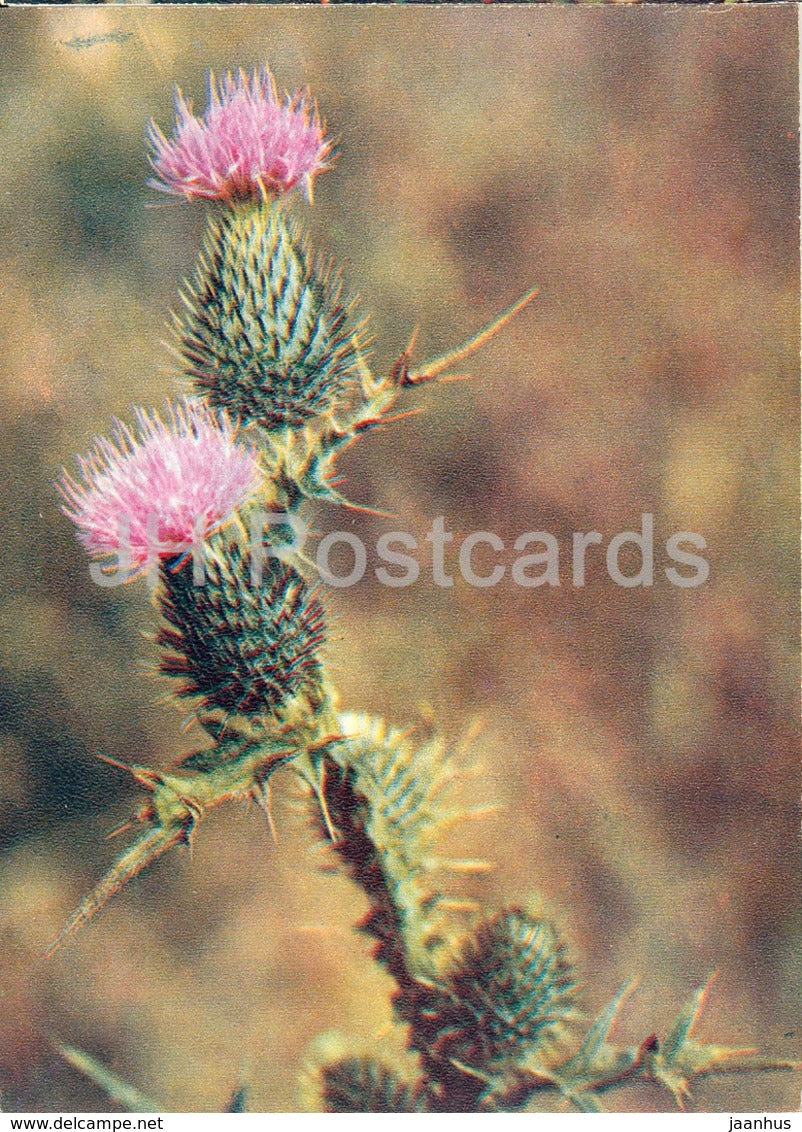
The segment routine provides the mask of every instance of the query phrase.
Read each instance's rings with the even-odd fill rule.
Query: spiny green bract
[[[215,407],[225,409],[246,423],[255,423],[268,430],[299,426],[330,411],[353,393],[359,360],[359,327],[352,322],[350,304],[342,302],[339,276],[315,261],[297,223],[275,204],[236,207],[211,220],[195,281],[185,298],[188,312],[177,324],[181,353],[197,390]]]
[[[519,909],[507,909],[482,923],[474,936],[468,940],[450,977],[438,985],[417,1024],[428,1031],[424,1045],[437,1050],[437,1057],[481,1070],[509,1063],[518,1063],[562,1035],[566,1022],[575,1017],[572,996],[573,979],[559,939],[550,924],[533,919]]]
[[[431,870],[451,864],[434,856],[435,842],[445,826],[460,816],[461,812],[448,806],[443,794],[450,778],[447,753],[438,738],[416,743],[407,732],[391,727],[380,719],[357,713],[344,713],[338,718],[344,742],[331,746],[331,755],[348,778],[344,795],[333,786],[327,797],[334,827],[343,829],[342,843],[334,847],[348,860],[350,870],[370,895],[374,905],[362,929],[386,943],[399,936],[404,942],[407,961],[414,970],[424,972],[432,969],[433,952],[442,941],[436,908],[443,898],[437,896]],[[348,799],[360,799],[356,808]],[[347,859],[353,846],[354,860]],[[382,950],[378,958],[387,959]]]
[[[390,1070],[380,1063],[366,1057],[351,1057],[323,1067],[319,1070],[318,1088],[320,1095],[320,1110],[329,1113],[409,1113],[426,1111],[425,1096],[421,1090],[401,1080]]]
[[[316,699],[321,683],[320,647],[324,639],[323,610],[296,569],[269,557],[262,565],[261,577],[252,575],[252,551],[236,542],[219,539],[211,544],[202,580],[196,584],[190,562],[175,570],[162,565],[161,611],[166,623],[160,629],[156,640],[166,651],[160,663],[161,672],[184,679],[178,695],[201,698],[205,707],[246,716],[278,716],[291,698],[305,692]]]

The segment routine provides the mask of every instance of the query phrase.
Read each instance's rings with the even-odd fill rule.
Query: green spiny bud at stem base
[[[550,924],[532,919],[518,909],[507,909],[484,922],[466,944],[454,970],[432,990],[429,1000],[413,1022],[415,1047],[423,1051],[436,1048],[439,1059],[446,1067],[458,1063],[480,1070],[515,1064],[564,1035],[565,1024],[574,1018],[573,981],[560,941]]]

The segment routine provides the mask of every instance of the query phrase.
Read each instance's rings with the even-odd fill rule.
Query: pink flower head
[[[192,114],[192,103],[185,100],[179,88],[175,90],[176,117],[174,135],[169,141],[154,122],[149,123],[148,138],[153,151],[150,162],[158,177],[149,181],[151,187],[190,199],[199,197],[229,202],[243,200],[260,201],[287,191],[299,183],[307,199],[311,200],[313,176],[328,167],[332,145],[326,138],[315,105],[303,94],[279,96],[271,72],[264,66],[249,74],[244,69],[224,75],[218,84],[210,71],[208,79],[208,106],[202,120]]]
[[[167,424],[154,412],[136,409],[137,432],[117,420],[114,439],[98,438],[86,456],[79,459],[82,483],[63,471],[57,486],[64,500],[63,512],[77,525],[79,538],[93,558],[120,555],[134,576],[157,557],[185,554],[210,532],[224,523],[258,488],[262,479],[255,450],[235,440],[236,429],[223,413],[215,413],[196,401],[185,399],[168,407]]]

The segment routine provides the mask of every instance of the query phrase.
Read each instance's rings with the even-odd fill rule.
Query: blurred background
[[[201,239],[205,212],[147,190],[143,132],[150,116],[169,129],[173,81],[204,106],[204,69],[269,62],[282,87],[310,86],[341,148],[337,166],[318,180],[314,208],[295,203],[371,317],[377,369],[389,367],[418,325],[421,357],[452,346],[537,282],[541,297],[473,362],[474,379],[414,393],[427,412],[367,438],[342,461],[350,497],[395,518],[326,510],[317,529],[351,529],[369,544],[389,528],[423,537],[438,514],[457,537],[447,560],[457,584],[438,590],[422,549],[420,582],[403,590],[370,581],[331,595],[328,658],[345,703],[406,725],[432,715],[455,745],[480,720],[468,757],[484,768],[464,786],[467,800],[499,802],[499,813],[462,831],[462,853],[491,857],[496,869],[457,888],[489,906],[512,901],[539,907],[563,926],[591,1015],[633,974],[642,980],[617,1032],[632,1042],[664,1028],[696,985],[719,970],[701,1035],[799,1057],[798,705],[798,418],[799,282],[796,18],[791,8],[574,10],[541,7],[506,9],[74,9],[6,11],[0,41],[0,193],[2,569],[0,579],[0,1089],[6,1110],[108,1110],[107,1097],[58,1058],[55,1038],[86,1049],[171,1111],[219,1110],[241,1082],[255,1111],[295,1110],[299,1069],[316,1035],[337,1029],[391,1056],[389,985],[350,928],[365,907],[346,880],[320,873],[321,853],[277,786],[275,846],[260,812],[228,805],[203,822],[191,857],[175,851],[135,881],[50,962],[40,957],[68,913],[115,856],[104,836],[137,806],[136,789],[95,755],[166,764],[199,743],[152,674],[154,613],[145,584],[98,589],[51,486],[60,468],[135,404],[155,405],[178,389],[164,329]],[[561,545],[561,587],[472,589],[459,579],[455,546],[475,528],[511,542],[524,531],[549,530]],[[625,590],[609,581],[601,549],[589,551],[586,587],[571,585],[571,532],[637,530],[642,512],[655,515],[655,586]],[[706,1110],[795,1109],[799,1075],[779,1074],[700,1084],[693,1103]],[[682,529],[702,534],[711,578],[696,590],[673,587],[664,576],[666,538]],[[621,1110],[671,1108],[667,1098],[645,1087],[608,1099]]]

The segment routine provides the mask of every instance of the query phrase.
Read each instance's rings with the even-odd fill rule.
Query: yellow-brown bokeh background
[[[539,300],[474,362],[474,379],[415,394],[428,411],[363,441],[343,461],[351,497],[397,518],[322,511],[319,529],[348,528],[369,542],[392,527],[422,536],[438,514],[459,537],[476,528],[497,532],[509,546],[523,531],[550,530],[563,547],[561,588],[434,588],[425,559],[418,585],[397,591],[369,582],[332,595],[329,660],[346,704],[407,724],[430,711],[455,742],[478,716],[485,726],[471,749],[485,768],[465,794],[502,803],[499,814],[466,830],[463,852],[493,857],[495,872],[459,884],[486,904],[536,901],[563,926],[580,969],[587,1011],[598,1009],[626,977],[642,977],[619,1034],[633,1042],[665,1026],[692,988],[719,969],[702,1034],[798,1057],[798,377],[799,320],[796,15],[792,8],[534,8],[12,9],[0,17],[0,227],[3,567],[0,577],[0,885],[0,1090],[8,1110],[105,1110],[105,1096],[61,1061],[48,1042],[56,1037],[90,1051],[170,1110],[219,1109],[241,1078],[255,1110],[295,1109],[300,1063],[316,1035],[336,1029],[388,1051],[389,985],[350,928],[364,904],[344,879],[320,874],[320,855],[277,791],[278,846],[259,812],[227,807],[202,825],[192,858],[175,852],[132,884],[64,950],[46,963],[39,955],[116,850],[102,839],[136,804],[131,784],[93,756],[160,764],[193,747],[174,708],[154,703],[164,689],[147,670],[154,617],[145,585],[97,589],[51,485],[60,467],[134,404],[155,405],[176,389],[163,328],[202,235],[204,208],[171,203],[144,186],[143,129],[152,115],[167,129],[173,80],[204,104],[204,69],[269,61],[282,86],[310,85],[341,147],[337,167],[319,179],[314,208],[296,205],[372,316],[376,366],[389,366],[417,324],[422,351],[437,352],[465,336],[536,281]],[[613,586],[598,551],[583,590],[570,585],[570,532],[631,530],[645,511],[655,515],[659,567],[650,590]],[[699,1108],[748,1110],[796,1108],[798,1074],[707,1083],[696,1091]],[[696,590],[675,589],[663,576],[665,539],[678,529],[699,532],[708,542],[711,579]],[[610,1100],[623,1109],[671,1106],[646,1087]]]

